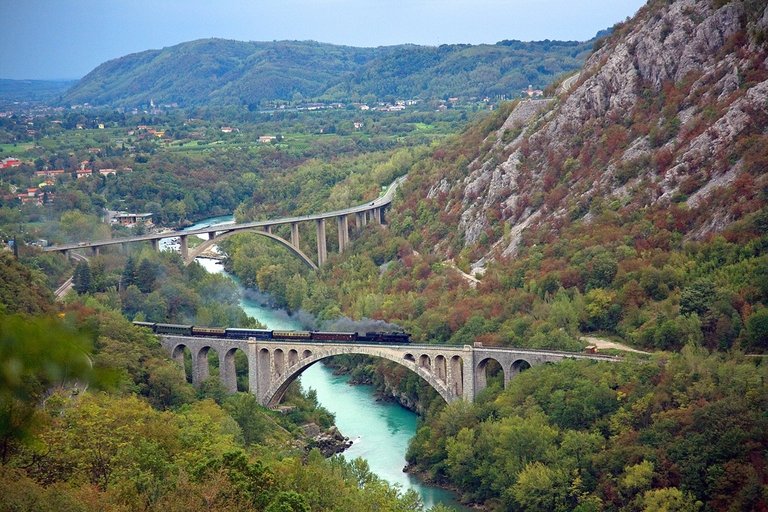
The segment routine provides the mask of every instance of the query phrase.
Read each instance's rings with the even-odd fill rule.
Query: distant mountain
[[[359,48],[306,41],[245,42],[217,39],[205,39],[129,55],[102,64],[87,75],[63,96],[62,104],[89,103],[93,105],[126,106],[147,105],[152,99],[156,104],[177,103],[182,106],[209,105],[213,106],[244,105],[254,108],[266,101],[303,99],[310,100],[339,100],[429,98],[514,95],[529,85],[543,88],[557,76],[580,68],[593,46],[593,41],[579,42],[542,41],[538,42],[503,41],[494,45],[444,45],[437,47],[407,45],[372,48]]]
[[[11,104],[18,102],[33,103],[49,103],[58,101],[65,91],[72,87],[77,82],[74,80],[22,80],[0,79],[0,106]]]

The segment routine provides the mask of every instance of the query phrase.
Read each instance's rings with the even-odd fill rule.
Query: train
[[[369,344],[410,344],[410,334],[405,332],[365,332],[303,331],[277,330],[241,328],[222,328],[180,324],[174,324],[134,321],[134,325],[150,329],[155,334],[200,337],[211,337],[233,339],[250,339],[270,341],[271,340],[317,342],[351,342]]]

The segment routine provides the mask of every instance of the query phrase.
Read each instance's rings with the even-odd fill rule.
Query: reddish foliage
[[[653,158],[653,162],[659,175],[663,174],[667,171],[671,164],[674,158],[674,154],[672,152],[669,148],[663,148],[656,152]]]

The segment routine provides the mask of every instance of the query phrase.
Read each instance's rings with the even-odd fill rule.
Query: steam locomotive
[[[134,325],[147,328],[157,334],[200,337],[211,337],[233,339],[246,339],[265,340],[329,342],[353,342],[369,344],[410,344],[410,334],[403,332],[367,332],[363,333],[353,332],[309,331],[270,330],[262,329],[205,327],[201,326],[133,321]]]

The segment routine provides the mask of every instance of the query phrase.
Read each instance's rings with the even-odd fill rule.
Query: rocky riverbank
[[[306,447],[307,451],[316,448],[326,457],[330,457],[336,454],[341,453],[352,445],[352,441],[341,434],[336,426],[324,430],[315,423],[309,423],[302,427],[304,433],[308,440]]]

